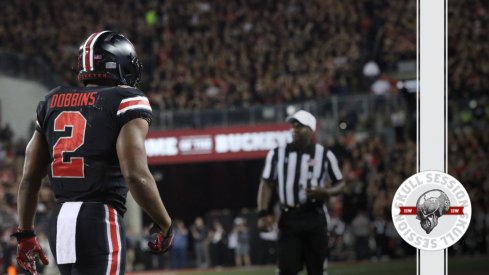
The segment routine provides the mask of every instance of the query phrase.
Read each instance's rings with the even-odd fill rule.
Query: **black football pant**
[[[324,209],[320,206],[305,206],[300,208],[291,208],[282,210],[282,213],[279,222],[278,261],[278,274],[283,275],[295,275],[299,273],[305,264],[308,275],[322,275],[324,271],[324,265],[327,255],[328,246],[327,231],[327,224]]]
[[[58,265],[61,275],[123,275],[125,271],[125,259],[126,255],[125,234],[125,230],[122,216],[112,207],[101,203],[85,202],[81,207],[78,215],[76,229],[76,262],[71,264],[64,264]],[[58,204],[50,220],[50,224],[49,241],[52,253],[57,261],[56,248],[57,220],[62,205]]]

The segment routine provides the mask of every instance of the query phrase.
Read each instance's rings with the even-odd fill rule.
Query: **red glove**
[[[47,265],[49,262],[38,242],[35,236],[36,236],[33,230],[26,230],[18,229],[17,232],[12,234],[11,237],[16,237],[18,242],[17,250],[17,254],[16,258],[19,265],[27,271],[34,275],[37,275],[36,264],[36,260],[39,258],[43,265]]]
[[[173,245],[174,236],[173,231],[173,220],[170,226],[166,235],[163,235],[163,232],[161,232],[161,228],[155,224],[151,230],[149,231],[151,232],[155,230],[159,231],[156,235],[156,238],[152,241],[147,242],[150,249],[150,252],[157,254],[161,254],[165,253],[171,249]]]

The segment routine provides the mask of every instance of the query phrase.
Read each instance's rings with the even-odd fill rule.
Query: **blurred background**
[[[331,218],[329,245],[331,263],[367,262],[386,263],[409,259],[413,273],[415,266],[415,251],[398,236],[390,217],[391,198],[402,181],[416,171],[416,1],[359,0],[355,1],[320,0],[272,0],[106,1],[16,0],[3,4],[0,13],[0,231],[1,241],[0,260],[3,274],[14,263],[15,243],[8,237],[17,224],[16,195],[21,175],[26,143],[34,130],[35,106],[49,90],[59,85],[79,85],[76,81],[77,54],[81,42],[93,32],[108,29],[123,33],[134,43],[144,68],[141,90],[150,98],[155,118],[146,144],[150,167],[169,212],[177,221],[177,237],[172,252],[164,256],[148,256],[145,249],[149,220],[130,199],[127,214],[127,271],[226,268],[241,266],[274,265],[276,258],[276,229],[261,233],[256,226],[256,197],[265,155],[268,150],[291,139],[284,117],[300,109],[311,111],[319,120],[318,140],[338,156],[347,185],[345,193],[328,201]],[[472,199],[473,215],[471,225],[465,236],[449,250],[450,257],[475,256],[487,258],[489,217],[487,158],[489,138],[485,129],[489,115],[487,91],[489,67],[487,36],[489,28],[489,2],[480,0],[448,2],[449,163],[447,171],[465,185]],[[40,193],[36,225],[41,241],[48,247],[45,237],[46,221],[55,202],[47,180]],[[239,260],[233,252],[245,244],[251,248],[248,255]],[[51,264],[43,271],[47,274],[56,274]]]

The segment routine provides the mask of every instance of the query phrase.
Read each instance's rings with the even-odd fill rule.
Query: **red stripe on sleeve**
[[[121,110],[127,107],[135,105],[143,105],[150,106],[149,102],[146,100],[137,99],[135,100],[131,100],[120,104],[118,110]]]

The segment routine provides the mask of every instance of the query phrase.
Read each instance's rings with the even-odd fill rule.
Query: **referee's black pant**
[[[76,262],[69,264],[58,264],[59,271],[63,275],[123,275],[125,272],[125,260],[126,255],[125,232],[123,217],[112,207],[106,204],[91,202],[83,202],[76,220]],[[58,230],[58,216],[63,204],[57,204],[50,220],[50,230],[48,238],[52,252],[57,262],[59,255],[56,255],[57,246],[56,246]]]
[[[328,246],[327,225],[326,216],[322,205],[307,205],[295,208],[283,208],[279,222],[278,261],[278,275],[295,275],[299,273],[305,264],[308,275],[320,275],[324,274],[324,265],[327,255]]]

